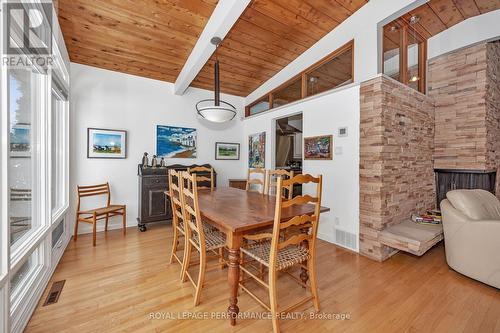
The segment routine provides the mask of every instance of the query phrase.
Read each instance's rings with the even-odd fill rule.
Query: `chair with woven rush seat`
[[[182,267],[185,257],[181,258],[177,255],[179,242],[179,237],[185,237],[185,231],[183,217],[181,200],[180,193],[180,185],[181,179],[180,172],[178,172],[174,169],[169,169],[168,176],[169,191],[170,203],[171,201],[172,217],[173,239],[171,254],[169,263],[173,263],[174,258]],[[186,247],[184,243],[184,251]]]
[[[85,222],[93,225],[93,246],[96,246],[96,225],[98,220],[105,219],[105,231],[107,231],[108,227],[109,218],[113,216],[122,216],[123,228],[123,234],[126,235],[126,205],[112,205],[110,202],[110,190],[109,183],[102,184],[85,186],[77,186],[77,197],[76,219],[74,233],[74,241],[77,241],[78,231],[78,226],[79,222]],[[106,206],[87,210],[80,210],[81,202],[82,197],[99,196],[101,195],[107,195],[107,201]]]
[[[180,189],[181,204],[183,213],[183,218],[185,229],[186,244],[184,260],[182,271],[182,281],[186,281],[186,277],[192,283],[195,288],[194,306],[199,304],[200,297],[204,282],[205,272],[209,269],[219,268],[225,263],[221,257],[222,251],[226,244],[225,235],[202,221],[198,201],[198,187],[196,174],[190,174],[187,172],[181,172]],[[196,282],[189,272],[189,268],[191,265],[191,256],[193,246],[199,253],[199,262],[192,265],[199,263],[198,278]],[[212,253],[220,260],[216,266],[206,267],[208,251]]]
[[[322,182],[322,176],[315,177],[306,174],[296,176],[290,179],[284,180],[278,176],[277,187],[278,193],[282,193],[284,188],[298,184],[314,184],[316,188],[316,193],[315,197],[308,195],[302,195],[286,201],[281,195],[276,195],[276,204],[274,222],[272,233],[264,232],[259,234],[245,235],[244,239],[253,241],[242,247],[240,251],[251,259],[247,263],[243,262],[240,269],[250,277],[240,280],[239,286],[272,314],[273,332],[279,332],[278,315],[288,312],[312,299],[315,310],[319,312],[319,300],[317,292],[315,258],[315,247],[321,204]],[[311,295],[282,310],[278,309],[277,294],[278,272],[285,272],[303,287],[309,290]],[[314,204],[314,213],[295,216],[283,222],[281,217],[282,211],[306,204]],[[269,291],[269,305],[246,287],[245,282],[249,279],[254,279]],[[268,269],[268,282],[258,276],[258,268],[252,265],[252,260],[263,265]],[[301,270],[300,279],[287,270],[295,266],[300,266]],[[291,228],[300,232],[284,232]]]
[[[266,173],[267,175],[266,169],[260,168],[255,168],[253,169],[249,169],[248,172],[247,180],[246,185],[246,190],[249,191],[254,191],[263,194],[265,193],[265,189]],[[260,186],[260,190],[254,188]],[[258,177],[252,177],[252,175],[256,175]]]
[[[294,175],[294,171],[289,171],[282,169],[275,170],[268,170],[267,174],[266,183],[266,195],[276,195],[277,191],[277,177],[281,177],[285,179],[291,179]],[[293,195],[293,185],[289,185],[291,186],[284,187],[281,194],[284,198],[288,199],[292,199]]]
[[[214,170],[210,167],[198,166],[196,167],[188,168],[187,171],[189,174],[193,174],[193,173],[197,174],[198,190],[205,189],[209,189],[213,192],[215,186],[214,181]],[[208,186],[201,185],[207,183],[211,184]],[[209,174],[210,176],[208,177],[202,174]]]

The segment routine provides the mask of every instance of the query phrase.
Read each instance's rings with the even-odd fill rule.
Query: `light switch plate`
[[[334,150],[335,154],[336,155],[342,155],[343,153],[343,147],[341,146],[337,146],[337,148],[336,146]]]

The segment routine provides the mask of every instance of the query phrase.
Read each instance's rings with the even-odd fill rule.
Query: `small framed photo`
[[[333,158],[332,154],[333,140],[333,135],[325,135],[323,136],[308,137],[304,138],[304,160],[332,160]]]
[[[13,158],[29,158],[31,155],[31,128],[30,124],[19,123],[11,128],[10,135],[10,156]]]
[[[239,160],[240,158],[240,144],[238,143],[234,143],[216,142],[215,147],[215,159],[218,160]]]
[[[99,158],[122,159],[126,158],[126,136],[127,132],[124,130],[118,130],[94,128],[87,128],[87,158]]]

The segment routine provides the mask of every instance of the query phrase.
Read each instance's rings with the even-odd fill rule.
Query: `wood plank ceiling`
[[[220,65],[221,91],[242,96],[246,96],[282,69],[315,43],[365,4],[368,0],[253,0],[233,27],[223,41],[217,53]],[[192,86],[208,89],[213,89],[213,78],[214,54],[193,81]]]
[[[175,81],[216,5],[218,0],[58,0],[58,11],[60,23],[72,62],[79,63],[170,82]],[[253,0],[222,42],[217,53],[220,62],[221,92],[246,96],[278,72],[365,4],[369,0]],[[416,14],[420,19],[416,28],[424,38],[428,38],[468,18],[500,8],[500,0],[432,0],[403,16],[404,21]],[[213,66],[215,55],[213,55],[193,81],[192,86],[213,90]]]
[[[500,8],[500,0],[430,0],[429,2],[404,15],[400,18],[388,24],[384,28],[388,39],[384,46],[384,51],[391,50],[398,47],[399,43],[397,30],[390,31],[392,26],[398,26],[402,23],[407,24],[413,15],[417,16],[419,20],[415,27],[416,31],[424,38],[427,39],[471,17],[486,13]]]
[[[182,1],[134,0],[58,0],[58,16],[70,57],[70,61],[92,66],[170,82],[174,82],[192,50],[216,5],[218,0],[186,0]]]

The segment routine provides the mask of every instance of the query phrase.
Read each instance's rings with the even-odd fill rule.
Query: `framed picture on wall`
[[[333,146],[333,135],[322,135],[324,136],[306,137],[304,139],[304,160],[332,160],[333,156],[332,150]]]
[[[122,159],[126,158],[126,138],[127,132],[124,130],[118,130],[95,128],[87,128],[87,158],[99,158]]]
[[[161,157],[168,158],[197,158],[197,130],[193,128],[176,127],[170,126],[157,125],[156,132],[156,154],[160,159]]]
[[[22,123],[18,123],[11,127],[10,134],[10,154],[11,158],[26,158],[31,156],[31,128],[30,124]]]
[[[234,143],[216,142],[215,147],[215,159],[218,160],[239,160],[240,158],[240,144],[238,143]]]
[[[266,135],[265,131],[260,133],[254,134],[249,136],[249,147],[248,154],[249,168],[265,168],[265,155]]]

